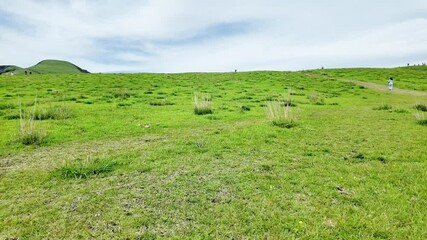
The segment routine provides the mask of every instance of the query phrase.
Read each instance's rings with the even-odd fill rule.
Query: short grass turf
[[[424,113],[413,106],[427,104],[427,97],[368,89],[343,81],[349,75],[354,80],[387,79],[389,74],[382,74],[384,70],[339,69],[298,72],[259,72],[237,73],[44,75],[20,76],[0,76],[0,239],[155,239],[159,238],[198,239],[427,239],[427,126],[418,123]],[[292,100],[291,112],[296,124],[290,128],[276,127],[266,111],[266,102]],[[24,145],[19,134],[20,110],[28,115],[36,110],[35,128],[45,136],[40,143]],[[402,74],[411,78],[410,89],[424,90],[426,71],[409,69]],[[209,97],[212,113],[203,115],[195,115],[193,101],[195,95]]]

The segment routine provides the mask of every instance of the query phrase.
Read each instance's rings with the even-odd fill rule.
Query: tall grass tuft
[[[272,121],[273,125],[276,126],[283,128],[291,128],[295,126],[296,124],[296,119],[295,115],[291,112],[292,101],[289,96],[288,100],[278,101],[269,101],[265,104],[267,113],[269,117]]]
[[[417,121],[418,124],[425,126],[427,126],[427,119],[425,117],[424,112],[420,111],[419,110],[416,114],[415,112],[415,117]]]
[[[210,97],[212,96],[206,96],[200,97],[196,92],[194,95],[194,112],[197,116],[198,115],[212,114],[213,112],[211,105],[212,98]]]
[[[33,112],[31,113],[24,113],[22,110],[22,106],[20,103],[19,114],[20,118],[19,139],[20,142],[25,145],[38,145],[42,143],[43,143],[47,136],[47,134],[40,129],[37,128],[35,123],[35,118],[37,107],[37,97],[36,97],[34,106],[33,107]]]
[[[313,104],[318,105],[325,105],[325,103],[323,97],[317,92],[312,92],[308,97],[309,101]]]

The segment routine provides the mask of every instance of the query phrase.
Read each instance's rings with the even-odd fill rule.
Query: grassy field
[[[293,72],[203,73],[171,74],[117,74],[0,76],[0,239],[156,239],[160,238],[193,239],[427,239],[427,126],[425,118],[427,67],[395,69],[342,69]],[[386,80],[392,72],[397,86],[414,92],[386,91]],[[372,89],[344,81],[349,79],[384,85],[384,90],[379,87]]]

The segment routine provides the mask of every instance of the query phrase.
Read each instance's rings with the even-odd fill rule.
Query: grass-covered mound
[[[72,74],[85,73],[89,73],[88,71],[81,68],[71,63],[66,61],[56,60],[44,60],[31,67],[27,68],[23,68],[11,65],[0,66],[0,74],[8,74],[21,75],[26,73],[29,74]]]

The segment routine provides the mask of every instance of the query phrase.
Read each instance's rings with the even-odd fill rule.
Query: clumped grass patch
[[[385,110],[390,111],[392,110],[392,106],[388,104],[383,104],[377,107],[373,108],[373,110]]]
[[[212,100],[211,96],[199,96],[196,92],[194,95],[194,112],[197,116],[198,115],[212,114],[213,112],[211,105],[211,100]]]
[[[115,98],[126,99],[130,97],[130,93],[129,93],[128,89],[119,89],[115,91],[113,95]]]
[[[248,106],[242,105],[240,105],[238,106],[239,112],[243,112],[241,113],[248,111],[250,111],[250,107]]]
[[[22,107],[20,107],[20,119],[19,136],[18,141],[24,145],[37,145],[42,144],[45,140],[47,136],[47,134],[42,130],[36,126],[35,117],[36,110],[37,104],[37,100],[35,100],[34,108],[32,113],[25,113],[22,111]]]
[[[166,99],[157,99],[159,100],[151,101],[148,103],[152,106],[162,106],[173,105],[175,104],[171,102]]]
[[[96,176],[114,171],[114,169],[120,164],[114,160],[109,158],[105,159],[101,158],[95,158],[87,157],[87,159],[83,160],[69,161],[63,166],[53,171],[52,174],[53,176],[60,177],[64,179],[78,179],[87,178],[92,176]]]
[[[117,104],[117,107],[125,107],[132,106],[132,104],[127,102],[121,102]]]
[[[266,110],[269,117],[272,121],[273,125],[276,126],[283,128],[291,128],[295,126],[296,124],[296,119],[294,115],[292,114],[291,110],[291,106],[289,105],[282,106],[282,103],[278,101],[270,101],[266,103]]]
[[[71,118],[75,115],[72,108],[68,106],[64,105],[55,105],[57,106],[53,106],[46,109],[40,109],[36,110],[35,115],[35,119],[38,120],[46,120],[50,119],[55,120],[63,120]]]
[[[425,117],[424,112],[418,111],[419,112],[415,113],[415,117],[416,119],[418,124],[425,126],[427,126],[427,119]]]
[[[293,90],[290,90],[289,93],[289,95],[294,96],[305,96],[304,92],[300,91],[302,92],[297,92]],[[305,89],[303,88],[301,89],[299,90],[301,90]]]
[[[15,109],[16,107],[17,106],[11,103],[0,103],[0,110],[11,109]]]
[[[295,107],[297,106],[295,102],[291,99],[289,98],[290,99],[286,99],[280,100],[281,104],[281,106],[286,107],[286,106]]]
[[[212,120],[218,120],[222,119],[218,116],[213,115],[210,115],[206,116],[207,119]]]
[[[408,113],[410,112],[406,109],[402,108],[397,108],[399,109],[395,109],[394,112],[399,113]]]
[[[310,102],[311,103],[317,105],[325,105],[325,103],[323,97],[317,92],[312,92],[308,97],[308,98]]]
[[[20,115],[19,111],[6,111],[4,114],[4,118],[7,120],[13,120],[20,119]]]
[[[415,104],[414,107],[416,110],[420,111],[427,112],[427,106],[423,104],[417,103],[419,104]]]

